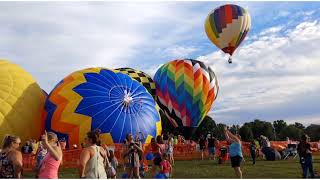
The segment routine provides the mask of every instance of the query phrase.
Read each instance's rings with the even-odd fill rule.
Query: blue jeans
[[[300,157],[300,162],[303,172],[303,178],[307,178],[308,176],[308,171],[309,171],[311,179],[312,178],[316,177],[315,176],[313,169],[312,159],[312,155],[310,154],[305,157]]]

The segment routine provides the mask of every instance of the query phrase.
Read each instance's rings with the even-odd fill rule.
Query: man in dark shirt
[[[201,135],[199,140],[199,144],[201,153],[201,160],[205,159],[204,158],[204,152],[206,148],[206,145],[207,141],[205,137],[203,136],[205,135]]]
[[[208,139],[208,146],[209,160],[213,159],[214,161],[215,159],[215,143],[216,141],[215,136],[214,138],[212,134]]]
[[[307,178],[308,176],[308,171],[309,171],[311,179],[312,178],[316,177],[315,176],[313,169],[312,158],[311,146],[309,142],[309,138],[308,135],[304,134],[301,139],[300,143],[298,144],[298,148],[297,148],[300,159],[300,163],[303,171],[303,178]]]

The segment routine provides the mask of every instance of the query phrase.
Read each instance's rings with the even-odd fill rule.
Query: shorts
[[[213,147],[209,147],[208,150],[209,154],[215,155],[215,148]]]
[[[153,161],[154,165],[159,166],[160,166],[161,161],[162,163],[162,158],[160,157],[155,157]]]
[[[240,167],[241,162],[243,158],[240,156],[233,156],[235,157],[231,157],[231,164],[233,168],[238,167]]]

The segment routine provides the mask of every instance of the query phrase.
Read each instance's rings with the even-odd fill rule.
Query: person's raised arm
[[[229,138],[233,141],[238,142],[236,143],[241,143],[241,141],[237,136],[233,134],[229,131],[227,129],[227,132],[225,133],[227,133]]]
[[[81,153],[80,158],[80,178],[84,178],[85,176],[85,169],[86,165],[90,158],[90,151],[88,149],[84,149]]]
[[[57,145],[57,147],[53,147],[53,146],[49,144],[48,139],[47,133],[45,130],[45,134],[42,136],[42,140],[49,153],[51,154],[56,161],[58,161],[62,159],[62,151],[60,146],[58,142]]]

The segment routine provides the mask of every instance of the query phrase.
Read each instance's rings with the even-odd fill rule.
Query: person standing
[[[311,146],[309,142],[309,138],[308,135],[304,134],[305,135],[302,135],[300,143],[299,143],[297,148],[300,160],[300,163],[302,168],[303,174],[303,178],[307,178],[308,176],[308,170],[310,174],[311,179],[312,178],[316,177],[315,176],[313,168],[312,155]]]
[[[215,136],[214,138],[212,134],[208,139],[208,146],[209,160],[215,160],[215,145],[216,141]]]
[[[256,161],[256,144],[254,140],[252,140],[249,146],[250,150],[251,157],[253,162],[253,165],[255,165]]]
[[[103,147],[97,145],[100,144],[99,136],[99,132],[97,131],[92,131],[87,133],[87,135],[85,139],[86,148],[83,149],[80,155],[80,178],[99,179],[106,179],[107,177],[105,166],[109,164],[107,156],[107,154],[103,148]]]
[[[169,157],[169,161],[172,166],[174,163],[173,150],[174,152],[174,143],[173,134],[170,134],[169,137],[168,142],[168,146],[167,153]]]
[[[45,133],[42,137],[42,143],[45,149],[47,149],[47,152],[40,164],[40,168],[38,176],[41,179],[58,179],[58,173],[59,167],[62,161],[62,150],[59,144],[57,135],[55,133],[51,132],[45,132]]]
[[[22,154],[21,152],[17,150],[20,146],[21,142],[20,138],[15,136],[9,135],[8,135],[4,138],[3,143],[2,150],[0,154],[0,179],[14,178],[18,179],[21,178],[21,174],[23,165],[23,161]]]
[[[171,174],[172,176],[172,167],[169,161],[168,160],[168,155],[165,153],[164,152],[161,163],[160,164],[160,171],[161,169],[160,173],[162,173],[165,177],[167,180],[170,176]]]
[[[127,146],[125,147],[124,154],[123,156],[128,159],[126,167],[127,173],[129,178],[131,178],[140,179],[140,175],[139,171],[140,165],[140,161],[139,154],[142,154],[143,152],[142,148],[140,143],[138,143],[134,142],[134,139],[132,135],[130,134],[128,134],[126,140],[127,138]]]
[[[224,132],[227,142],[231,144],[229,147],[229,151],[231,160],[231,164],[234,169],[235,173],[238,178],[242,179],[242,172],[240,166],[242,159],[243,161],[242,148],[241,141],[239,137],[233,134],[225,127],[224,130]]]
[[[206,149],[207,140],[203,134],[200,136],[199,143],[199,145],[201,153],[201,160],[205,159],[204,158],[204,154]]]

